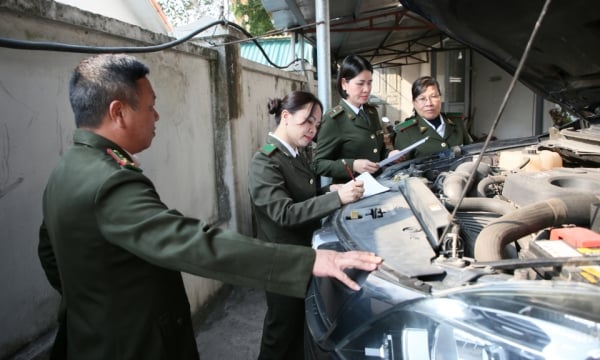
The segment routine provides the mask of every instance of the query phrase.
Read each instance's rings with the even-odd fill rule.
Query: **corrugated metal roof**
[[[328,0],[330,31],[330,53],[332,62],[340,62],[346,56],[353,53],[363,55],[376,67],[391,67],[425,63],[429,62],[429,52],[443,47],[446,36],[433,25],[418,15],[406,10],[398,0]],[[296,31],[306,37],[309,43],[316,44],[316,21],[315,0],[261,0],[266,11],[271,14],[275,29]]]
[[[290,37],[274,37],[259,39],[257,41],[273,63],[281,67],[286,67],[292,63],[295,58],[303,58],[308,64],[313,64],[312,51],[313,45],[305,41],[303,50],[301,42],[296,42],[295,47],[295,57],[292,53],[291,49],[292,45]],[[243,42],[240,46],[241,57],[265,65],[272,66],[265,57],[258,47],[254,42]]]

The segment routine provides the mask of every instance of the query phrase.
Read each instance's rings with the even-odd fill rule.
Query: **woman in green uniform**
[[[364,191],[362,181],[357,181],[346,186],[332,185],[327,189],[319,189],[319,177],[312,170],[302,150],[312,141],[321,123],[322,106],[319,100],[311,93],[295,91],[280,99],[271,99],[268,104],[269,113],[274,115],[277,125],[276,130],[268,135],[267,143],[253,157],[249,172],[249,191],[257,224],[258,238],[270,242],[310,246],[313,232],[320,227],[320,219],[331,213],[343,205],[360,199]],[[267,292],[266,296],[268,309],[265,318],[259,359],[304,359],[303,348],[304,318],[304,300]]]
[[[416,142],[426,137],[429,139],[405,156],[405,159],[416,158],[431,155],[445,151],[454,146],[470,144],[472,140],[461,119],[450,119],[445,115],[441,113],[441,92],[437,80],[430,76],[423,76],[414,81],[412,87],[412,97],[415,114],[396,126],[395,148],[399,150]]]
[[[315,171],[322,176],[332,178],[333,183],[350,181],[351,177],[344,164],[348,164],[354,173],[367,173],[376,174],[380,169],[379,162],[388,156],[384,139],[384,132],[381,125],[377,109],[368,103],[372,87],[372,79],[373,69],[371,64],[363,57],[359,55],[349,55],[343,61],[338,73],[337,84],[337,89],[342,98],[337,106],[325,113],[318,138],[314,162]]]

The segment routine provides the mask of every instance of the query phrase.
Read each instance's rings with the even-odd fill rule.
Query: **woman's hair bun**
[[[268,105],[268,109],[270,114],[277,114],[281,111],[282,101],[280,98],[275,98],[273,99],[269,99]]]

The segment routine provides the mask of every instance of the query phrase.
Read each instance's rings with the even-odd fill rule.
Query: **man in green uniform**
[[[360,252],[341,253],[317,250],[306,247],[267,243],[233,232],[213,227],[197,219],[187,217],[162,203],[152,183],[132,160],[132,155],[150,146],[159,117],[154,107],[155,95],[147,76],[148,68],[133,57],[124,55],[101,55],[83,60],[74,71],[70,84],[70,99],[77,127],[73,143],[53,170],[43,196],[43,222],[40,228],[39,256],[49,281],[62,295],[59,319],[60,325],[52,355],[53,359],[199,359],[190,318],[190,310],[180,271],[296,297],[303,297],[311,276],[334,276],[355,290],[359,287],[342,270],[349,266],[372,271],[382,260],[372,254]]]
[[[441,94],[438,82],[429,75],[418,79],[413,83],[412,88],[413,105],[415,110],[414,116],[395,126],[395,148],[400,150],[424,138],[428,137],[427,141],[406,155],[404,159],[416,158],[431,155],[445,151],[454,146],[470,144],[472,140],[461,119],[450,119],[441,113]]]

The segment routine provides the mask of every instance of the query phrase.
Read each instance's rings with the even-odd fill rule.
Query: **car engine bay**
[[[324,220],[322,228],[313,234],[313,248],[372,251],[385,259],[379,269],[369,273],[351,270],[345,271],[362,286],[359,292],[350,291],[338,282],[316,277],[312,280],[305,301],[311,359],[600,359],[600,145],[600,113],[596,48],[585,45],[597,37],[597,12],[566,2],[533,2],[513,1],[498,3],[492,15],[487,3],[451,0],[401,0],[402,5],[435,23],[456,40],[470,46],[514,76],[485,141],[454,147],[434,155],[404,161],[387,166],[375,179],[388,190],[346,205]],[[568,114],[563,122],[557,123],[544,134],[491,141],[516,81],[523,83]],[[515,21],[495,21],[491,27],[490,19],[503,19],[502,12]],[[567,43],[584,56],[562,50]],[[523,115],[523,121],[529,121],[530,113]],[[536,28],[530,29],[537,15]]]
[[[472,144],[440,155],[408,161],[390,166],[376,179],[391,190],[347,206],[331,220],[337,222],[338,238],[350,248],[365,249],[381,254],[385,259],[384,271],[399,279],[418,279],[417,284],[434,291],[499,278],[565,280],[597,284],[600,279],[600,266],[596,266],[600,252],[600,140],[592,126],[584,130],[563,129],[545,136],[509,141],[493,142],[484,154],[480,154],[481,144]],[[475,161],[480,155],[478,166]]]

